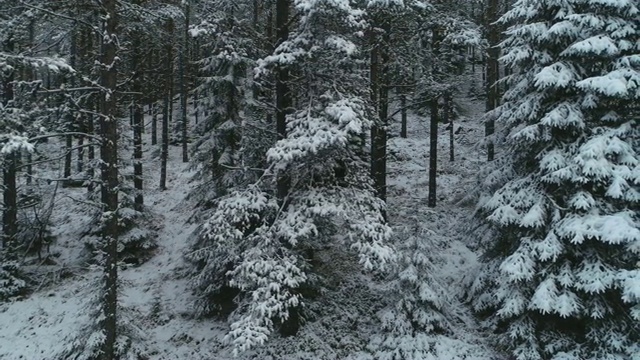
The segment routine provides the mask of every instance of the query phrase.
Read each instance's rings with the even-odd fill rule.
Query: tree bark
[[[439,107],[438,102],[438,98],[436,95],[431,101],[430,128],[429,174],[428,185],[428,207],[436,207],[436,194],[437,186],[436,188],[437,172],[437,153],[438,131],[438,115]]]
[[[135,192],[134,201],[134,209],[138,211],[142,211],[144,206],[143,189],[143,171],[142,156],[143,152],[142,135],[144,124],[144,98],[142,94],[142,86],[145,62],[143,61],[141,52],[142,46],[139,36],[134,34],[132,46],[132,68],[134,72],[133,79],[132,89],[134,93],[133,97],[132,110],[133,140],[134,176],[133,180]]]
[[[168,152],[169,140],[169,127],[172,109],[172,87],[173,83],[172,79],[173,75],[173,68],[172,64],[173,56],[173,45],[169,39],[165,47],[165,74],[168,83],[165,89],[164,105],[163,109],[162,134],[161,164],[160,185],[160,190],[166,190]],[[173,19],[168,19],[166,25],[168,33],[172,33],[174,29]]]
[[[498,60],[500,51],[498,46],[500,39],[499,27],[494,23],[497,19],[498,5],[498,0],[489,0],[486,14],[488,34],[487,37],[489,44],[489,48],[487,53],[486,66],[486,111],[489,112],[495,109],[498,104],[498,90],[497,86],[499,66]],[[495,154],[494,143],[491,138],[495,131],[495,123],[493,115],[489,115],[485,123],[485,137],[488,137],[487,142],[487,161],[493,161]]]
[[[182,158],[183,162],[189,162],[188,149],[188,122],[187,111],[188,85],[189,39],[189,29],[190,7],[189,1],[186,1],[184,10],[185,16],[184,43],[181,56],[180,57],[181,105],[182,117]]]
[[[400,134],[401,138],[407,138],[407,116],[406,101],[406,97],[405,93],[400,95],[401,117],[401,132]]]
[[[3,199],[4,203],[3,222],[3,249],[9,248],[14,239],[17,234],[17,203],[16,164],[16,157],[15,153],[5,154],[5,163],[3,169],[3,182],[4,186]]]
[[[284,66],[278,66],[276,73],[276,128],[279,140],[287,137],[286,126],[286,117],[290,110],[292,102],[289,86],[289,70]],[[289,35],[289,27],[288,29],[290,0],[277,0],[276,5],[276,28],[278,44],[287,40]],[[278,174],[277,185],[277,197],[281,206],[284,206],[285,199],[289,191],[290,183],[289,177],[285,174]]]
[[[105,90],[103,94],[102,103],[103,112],[100,118],[101,142],[101,199],[104,207],[103,250],[105,254],[105,292],[103,302],[103,316],[102,325],[105,337],[104,343],[101,355],[101,360],[112,360],[118,358],[116,350],[117,328],[117,316],[118,240],[118,222],[117,218],[119,181],[118,176],[118,160],[117,149],[118,137],[116,92],[118,71],[117,66],[117,29],[118,23],[117,0],[102,0],[102,6],[105,25],[100,62],[102,66],[100,72],[101,84]]]
[[[151,133],[151,145],[157,145],[157,119],[158,115],[157,111],[157,107],[155,103],[150,104],[152,108],[152,112]]]
[[[84,137],[79,135],[78,139],[78,143],[77,162],[77,172],[80,173],[84,170]]]
[[[374,188],[379,198],[386,201],[386,150],[387,136],[386,129],[388,113],[388,63],[389,61],[388,46],[390,27],[386,20],[384,24],[380,24],[384,31],[382,38],[377,37],[374,29],[371,30],[370,41],[372,48],[370,56],[370,73],[371,99],[377,111],[377,118],[371,129],[371,174],[374,184]]]
[[[3,169],[3,183],[4,187],[3,196],[3,204],[4,208],[3,215],[3,249],[7,249],[11,244],[17,233],[17,195],[16,172],[16,156],[13,152],[5,155],[5,163]],[[14,99],[14,76],[15,70],[10,70],[10,74],[3,79],[3,97],[2,101],[4,106]],[[8,52],[14,51],[14,45],[12,41],[7,41],[6,48]]]

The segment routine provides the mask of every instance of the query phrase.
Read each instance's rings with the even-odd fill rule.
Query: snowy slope
[[[456,162],[450,163],[448,159],[448,132],[441,126],[439,150],[438,207],[427,209],[428,118],[410,114],[408,139],[394,137],[390,140],[389,189],[389,210],[390,220],[398,234],[414,234],[434,248],[430,257],[434,280],[447,289],[448,315],[457,334],[443,338],[435,352],[440,360],[454,359],[454,352],[449,347],[461,345],[470,355],[467,359],[496,359],[486,344],[487,335],[478,333],[475,321],[462,301],[469,277],[478,265],[478,258],[463,242],[462,225],[473,210],[457,204],[474,183],[473,178],[484,162],[479,142],[483,131],[479,118],[482,111],[482,102],[468,100],[464,93],[458,95],[462,116],[455,124],[463,129],[456,137]],[[185,198],[194,185],[189,180],[193,174],[181,160],[180,147],[171,146],[168,174],[168,191],[158,191],[159,161],[156,150],[145,151],[145,203],[158,229],[157,248],[150,260],[138,267],[128,267],[121,271],[121,301],[128,311],[135,314],[134,323],[142,329],[150,359],[231,359],[231,351],[222,343],[228,325],[212,319],[199,321],[191,318],[191,303],[190,286],[182,276],[185,264],[182,258],[196,225],[186,222],[194,211]],[[379,332],[379,316],[384,307],[393,304],[392,288],[383,280],[372,281],[353,261],[345,259],[352,255],[335,252],[329,248],[316,255],[330,265],[320,269],[324,286],[322,293],[307,302],[307,322],[296,337],[284,338],[276,336],[264,347],[242,354],[243,359],[373,359],[372,351],[367,350],[372,334]],[[88,321],[85,308],[100,272],[89,270],[76,270],[72,278],[35,292],[27,299],[0,306],[0,359],[54,360],[64,348],[66,339]],[[81,216],[70,210],[56,215],[66,225],[56,230],[61,261],[77,258],[79,252],[77,239],[82,231],[75,216]],[[399,134],[397,123],[391,130],[392,134]],[[71,201],[66,208],[73,208]]]

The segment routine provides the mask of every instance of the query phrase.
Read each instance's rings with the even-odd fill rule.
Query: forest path
[[[424,255],[429,259],[428,284],[442,290],[441,296],[447,305],[443,310],[450,323],[454,338],[465,344],[474,344],[476,348],[468,350],[478,359],[486,358],[486,354],[495,354],[488,342],[488,337],[481,331],[473,313],[466,303],[466,291],[480,265],[478,254],[467,246],[470,236],[467,232],[469,220],[475,209],[475,202],[463,202],[459,201],[474,189],[480,169],[487,164],[483,146],[484,126],[482,119],[484,112],[484,100],[470,96],[472,83],[479,80],[480,73],[467,75],[468,81],[463,82],[454,97],[458,117],[454,121],[454,145],[455,159],[452,163],[449,158],[450,144],[449,124],[441,123],[438,128],[437,205],[433,208],[427,208],[429,151],[430,142],[429,115],[409,113],[407,138],[400,138],[400,121],[394,122],[390,129],[388,179],[388,202],[390,221],[401,238],[417,237],[423,244],[422,249],[427,249]]]

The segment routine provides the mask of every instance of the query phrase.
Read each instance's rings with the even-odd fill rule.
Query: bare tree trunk
[[[113,360],[118,358],[116,350],[117,330],[117,315],[118,241],[118,222],[117,218],[119,181],[118,176],[118,160],[117,149],[118,137],[116,92],[117,80],[117,67],[118,63],[116,58],[117,48],[117,23],[118,19],[117,0],[102,0],[102,6],[105,25],[100,63],[107,66],[102,66],[100,72],[101,84],[105,90],[102,100],[103,113],[100,118],[101,142],[101,199],[103,204],[105,222],[103,230],[103,250],[105,254],[105,290],[103,306],[104,317],[102,324],[105,338],[101,356],[101,360]]]
[[[486,14],[488,34],[487,38],[489,43],[489,47],[487,55],[486,76],[486,111],[489,112],[496,108],[498,103],[498,90],[497,86],[499,66],[498,58],[500,50],[499,51],[500,32],[499,27],[494,23],[497,19],[498,5],[498,0],[489,0]],[[489,138],[487,142],[487,160],[490,161],[494,160],[495,152],[493,140],[491,138],[495,131],[495,124],[493,116],[489,116],[485,123],[485,136]]]
[[[190,7],[189,1],[186,1],[184,10],[185,16],[185,20],[184,43],[181,56],[180,57],[181,105],[182,117],[182,158],[183,162],[189,162],[188,151],[188,119],[187,115],[188,81],[189,43],[189,29]]]
[[[372,47],[370,58],[370,81],[372,102],[376,108],[377,112],[377,120],[371,128],[371,174],[377,195],[381,200],[386,200],[386,145],[387,141],[386,126],[388,114],[388,88],[387,81],[389,56],[387,46],[388,48],[389,33],[390,29],[388,21],[381,25],[385,32],[380,40],[376,35],[375,30],[371,30],[370,39]]]
[[[134,180],[133,178],[135,192],[134,201],[134,209],[138,211],[142,211],[144,206],[143,189],[143,170],[142,157],[143,153],[142,134],[144,126],[144,110],[142,90],[143,75],[145,71],[145,62],[143,61],[141,51],[142,45],[139,37],[134,34],[132,48],[132,68],[134,72],[132,88],[134,93],[132,107],[133,143],[134,173]]]
[[[87,159],[88,161],[87,176],[89,180],[87,189],[89,193],[93,192],[94,188],[94,180],[95,170],[94,168],[95,150],[94,146],[89,146],[88,149]],[[95,131],[94,126],[94,118],[92,114],[89,114],[87,118],[87,130],[89,134],[94,134]],[[95,98],[95,107],[96,113],[100,113],[100,100]]]
[[[152,108],[152,112],[151,133],[151,145],[157,145],[157,124],[158,112],[157,107],[155,103],[150,104]]]
[[[5,250],[9,247],[17,234],[17,206],[16,161],[16,157],[15,153],[5,154],[5,158],[3,170],[3,182],[4,186],[3,199],[4,203],[3,222],[3,239],[2,243]]]
[[[278,139],[283,139],[287,137],[286,126],[286,117],[289,112],[292,103],[291,94],[289,87],[289,69],[282,67],[278,67],[276,75],[276,127],[278,135]],[[289,20],[289,12],[290,0],[277,0],[276,5],[276,28],[278,43],[288,40],[289,32],[288,24]],[[283,206],[286,197],[289,191],[290,183],[289,177],[283,174],[279,174],[277,181],[277,196],[281,206]]]
[[[169,127],[172,109],[172,104],[173,68],[172,64],[173,56],[173,45],[169,39],[165,49],[165,76],[166,74],[168,84],[165,88],[165,95],[163,112],[162,131],[161,167],[160,182],[160,190],[167,190],[166,182],[167,176],[168,147],[169,145]],[[167,31],[171,34],[174,29],[173,19],[167,19]]]
[[[444,96],[444,111],[443,115],[444,115],[443,121],[449,123],[450,130],[449,133],[449,158],[450,162],[455,162],[454,137],[454,122],[453,117],[451,113],[452,105],[451,96],[451,92],[447,91]]]
[[[71,177],[72,150],[73,144],[73,139],[71,135],[66,135],[65,138],[66,139],[65,144],[65,156],[64,169],[64,173],[63,177],[66,179],[63,184],[67,185],[70,177]],[[71,121],[72,116],[68,116],[66,121]]]
[[[437,165],[438,127],[438,115],[439,107],[438,102],[439,98],[436,95],[431,101],[430,128],[429,174],[428,185],[428,207],[436,207],[436,197]]]
[[[407,138],[407,116],[406,101],[406,97],[405,93],[400,95],[401,117],[401,131],[400,136],[403,138]]]
[[[17,203],[16,164],[16,156],[13,152],[5,155],[3,171],[3,183],[4,187],[3,196],[3,238],[2,242],[4,250],[8,248],[15,237],[17,233]],[[3,79],[3,97],[2,101],[4,106],[14,99],[14,76],[15,70],[9,70],[10,74]],[[15,49],[13,43],[10,39],[6,44],[7,51],[11,52]]]
[[[78,139],[78,143],[77,164],[77,172],[80,173],[84,170],[84,137],[79,135]]]

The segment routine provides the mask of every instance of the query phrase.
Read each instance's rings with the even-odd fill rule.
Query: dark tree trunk
[[[188,84],[189,40],[189,30],[190,6],[189,1],[186,1],[184,10],[185,16],[184,43],[181,56],[180,57],[180,70],[181,100],[182,122],[182,158],[183,162],[189,162],[188,151],[188,121],[187,112]]]
[[[165,89],[165,95],[163,111],[162,132],[161,166],[160,183],[160,190],[166,190],[167,188],[166,184],[167,174],[168,148],[169,144],[169,125],[171,120],[172,107],[173,65],[173,45],[169,39],[165,49],[165,64],[164,68],[168,83]],[[169,19],[166,24],[167,30],[170,34],[173,33],[174,27],[173,21]]]
[[[84,168],[84,137],[79,135],[78,142],[77,165],[77,172],[79,173],[83,172]]]
[[[377,195],[381,200],[386,200],[386,145],[387,139],[386,128],[388,113],[388,90],[387,81],[388,65],[389,55],[388,54],[389,26],[387,21],[382,26],[384,30],[383,38],[376,37],[375,30],[371,30],[370,39],[372,47],[370,58],[370,81],[372,102],[376,108],[378,117],[371,130],[371,174]]]
[[[428,186],[428,207],[436,207],[436,198],[437,164],[438,122],[438,114],[439,108],[437,96],[431,100],[430,129],[429,173]]]
[[[117,218],[119,181],[118,176],[118,161],[117,148],[118,138],[116,90],[117,82],[117,63],[116,59],[117,47],[116,43],[118,14],[116,7],[117,0],[102,0],[103,14],[106,18],[100,64],[112,64],[112,66],[102,66],[100,72],[101,84],[108,93],[103,93],[102,103],[103,113],[100,118],[101,142],[101,198],[106,216],[103,231],[105,262],[105,292],[103,302],[103,316],[102,325],[105,337],[101,356],[101,360],[113,360],[118,358],[116,350],[117,328],[117,313],[118,241],[118,222]]]
[[[5,155],[5,163],[3,169],[3,182],[4,186],[3,199],[4,203],[3,222],[3,248],[6,249],[11,246],[11,244],[17,233],[17,207],[16,160],[16,156],[14,152],[9,154]]]
[[[448,121],[450,130],[449,133],[449,139],[450,145],[449,150],[449,159],[451,163],[455,161],[454,136],[454,122],[453,117],[451,113],[452,108],[451,93],[447,91],[444,96],[444,103],[443,122],[447,123]]]
[[[73,139],[71,135],[66,135],[65,138],[66,139],[65,144],[65,156],[64,169],[64,173],[63,177],[66,179],[64,183],[66,185],[68,180],[71,176],[72,151],[73,143]],[[67,117],[67,121],[71,121],[71,116]]]
[[[158,114],[157,107],[154,102],[151,105],[152,109],[152,113],[151,132],[151,145],[157,145],[157,120]]]
[[[405,93],[400,95],[401,117],[401,131],[400,136],[403,138],[407,138],[407,116],[406,101],[406,97]]]
[[[132,110],[133,140],[134,176],[133,182],[135,191],[134,202],[134,209],[142,212],[144,203],[143,194],[143,171],[142,156],[143,152],[142,135],[144,124],[144,110],[142,90],[143,75],[145,70],[141,52],[142,45],[139,36],[134,35],[132,47],[132,68],[134,72],[133,79],[132,89],[134,93],[133,97]]]
[[[287,137],[286,126],[286,117],[290,110],[292,103],[291,95],[289,87],[289,70],[283,66],[277,68],[276,77],[276,127],[278,135],[278,139],[283,139]],[[289,20],[289,12],[290,0],[277,0],[276,5],[276,27],[278,43],[288,40],[289,32],[288,24]],[[285,174],[279,174],[277,181],[277,196],[281,206],[284,205],[284,201],[289,191],[290,183],[289,177]]]
[[[10,246],[17,233],[17,198],[16,169],[16,153],[9,153],[5,155],[5,161],[3,169],[3,183],[4,187],[3,196],[3,203],[4,207],[3,216],[3,248],[5,249]],[[14,99],[14,70],[3,79],[3,105],[5,106]],[[14,49],[14,45],[11,41],[6,44],[6,49],[11,53]]]
[[[498,90],[497,86],[499,66],[498,60],[500,51],[498,46],[500,39],[499,27],[494,23],[497,19],[498,5],[498,0],[489,0],[487,10],[487,25],[488,33],[487,37],[489,45],[486,62],[486,111],[489,112],[495,109],[498,104]],[[493,115],[490,115],[485,122],[485,137],[492,137],[495,131],[495,124]],[[495,152],[493,139],[489,138],[487,142],[487,160],[490,161],[494,160]]]
[[[93,192],[94,186],[94,178],[95,172],[94,168],[95,150],[94,145],[88,147],[87,159],[88,163],[87,171],[87,175],[89,183],[87,188],[89,193]],[[95,131],[94,126],[94,118],[92,114],[89,114],[87,118],[87,130],[89,134],[94,134]],[[100,113],[100,100],[92,98],[90,99],[95,100],[94,106],[97,113]]]

